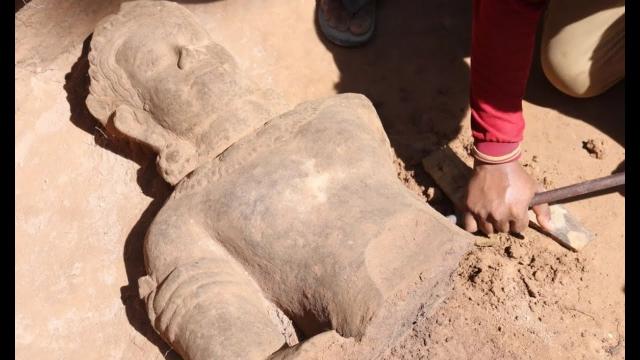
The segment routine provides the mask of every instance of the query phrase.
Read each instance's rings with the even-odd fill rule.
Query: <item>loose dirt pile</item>
[[[605,284],[592,280],[599,277],[597,266],[587,255],[588,249],[582,253],[571,252],[552,242],[543,235],[529,229],[520,237],[504,234],[487,237],[477,236],[474,249],[462,260],[454,279],[454,292],[434,315],[419,314],[411,332],[385,355],[385,359],[533,359],[548,358],[557,359],[624,358],[624,318],[614,316],[599,309],[591,295]],[[563,177],[563,172],[541,160],[539,155],[525,155],[522,163],[526,170],[547,188],[552,187],[554,180]],[[409,189],[424,195],[423,188],[414,184],[415,170],[404,170],[399,175]],[[463,136],[451,144],[461,154],[465,154],[471,139]],[[617,295],[624,294],[624,285],[617,289]],[[442,199],[436,208],[443,208]]]
[[[590,358],[594,355],[624,355],[624,337],[618,322],[612,332],[603,331],[601,322],[593,314],[592,301],[580,295],[589,285],[585,280],[585,275],[589,270],[586,259],[581,254],[569,253],[561,249],[552,252],[535,244],[536,237],[520,239],[505,235],[491,238],[490,242],[482,243],[463,260],[456,276],[454,295],[446,300],[435,316],[428,318],[421,318],[404,341],[393,349],[387,358],[411,359],[424,357],[429,359],[510,358]]]

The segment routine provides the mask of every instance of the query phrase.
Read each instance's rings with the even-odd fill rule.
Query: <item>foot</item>
[[[355,13],[350,13],[344,6],[341,0],[318,0],[320,10],[327,20],[329,26],[339,31],[348,31],[356,36],[366,34],[371,28],[373,21],[373,8],[372,4],[367,4]]]

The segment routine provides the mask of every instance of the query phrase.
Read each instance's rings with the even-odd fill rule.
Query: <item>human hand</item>
[[[520,164],[516,161],[500,164],[487,164],[477,161],[475,162],[473,174],[467,186],[466,205],[464,216],[464,226],[467,231],[474,232],[479,230],[488,235],[497,232],[510,232],[521,233],[528,225],[529,219],[527,214],[531,200],[537,191],[544,190],[530,175],[526,173]],[[549,208],[547,204],[540,204],[532,208],[537,218],[538,223],[545,229],[551,229]]]

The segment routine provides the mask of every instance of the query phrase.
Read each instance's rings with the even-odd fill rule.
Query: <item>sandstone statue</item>
[[[89,58],[91,84],[86,106],[99,121],[157,151],[157,167],[161,176],[176,188],[147,231],[144,248],[147,275],[139,280],[140,295],[144,298],[153,328],[185,359],[260,359],[301,355],[304,344],[319,339],[358,341],[373,331],[373,322],[391,322],[385,337],[394,332],[401,312],[394,308],[420,276],[431,292],[442,287],[469,245],[466,235],[402,185],[396,174],[391,146],[372,104],[362,95],[344,94],[302,103],[291,109],[271,91],[262,89],[243,75],[231,54],[209,36],[185,7],[165,1],[125,2],[118,13],[102,20],[93,33]],[[304,342],[292,347],[287,344],[282,325],[272,309],[286,315]]]

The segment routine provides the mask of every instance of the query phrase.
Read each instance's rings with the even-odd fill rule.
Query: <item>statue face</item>
[[[224,108],[228,101],[240,94],[242,87],[239,83],[237,67],[232,57],[224,48],[213,41],[202,27],[187,17],[175,19],[154,18],[151,22],[142,20],[123,42],[116,54],[116,63],[124,70],[132,84],[144,100],[145,108],[160,125],[185,138],[190,138],[207,126],[217,112]]]

